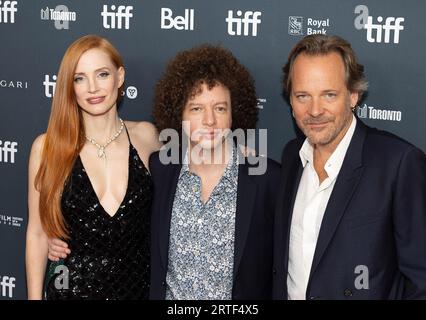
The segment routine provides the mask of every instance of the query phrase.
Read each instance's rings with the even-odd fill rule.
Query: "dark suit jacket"
[[[276,201],[276,188],[279,182],[280,167],[278,163],[268,158],[266,174],[260,175],[248,175],[249,163],[239,165],[235,230],[234,264],[233,275],[233,290],[232,295],[233,299],[272,299],[272,281],[273,219]],[[159,160],[159,153],[157,152],[150,157],[150,168],[154,183],[154,199],[152,212],[151,237],[151,276],[150,299],[164,299],[166,290],[166,277],[168,261],[169,235],[172,209],[181,166],[175,164],[163,165]]]
[[[357,126],[324,214],[314,256],[306,295],[306,299],[393,299],[426,298],[426,158],[424,153],[410,144],[389,133],[368,127],[357,119]],[[274,243],[274,283],[273,295],[275,299],[287,299],[286,283],[287,279],[290,226],[295,198],[303,169],[299,155],[303,140],[293,140],[287,144],[283,151],[281,180],[275,220]],[[368,270],[368,282],[364,282],[364,290],[356,285],[358,276],[366,276],[365,267],[356,270],[357,266],[366,266]]]

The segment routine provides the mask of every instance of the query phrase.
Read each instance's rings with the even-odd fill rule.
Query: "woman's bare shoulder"
[[[31,153],[32,156],[37,156],[41,155],[41,154],[44,144],[46,137],[46,133],[43,133],[36,137],[32,144]]]
[[[125,123],[129,131],[130,136],[135,143],[140,144],[142,148],[146,149],[147,148],[151,150],[151,152],[157,150],[161,145],[159,141],[157,128],[151,123],[146,121],[134,122],[136,121],[126,121]]]

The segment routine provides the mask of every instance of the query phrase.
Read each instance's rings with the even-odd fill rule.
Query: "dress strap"
[[[124,126],[129,142],[129,144],[132,145],[129,133],[128,132],[127,126],[124,124]]]

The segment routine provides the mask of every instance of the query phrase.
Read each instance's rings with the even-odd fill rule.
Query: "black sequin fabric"
[[[130,142],[128,184],[126,194],[117,212],[112,217],[102,208],[79,156],[76,160],[73,169],[62,194],[62,210],[70,236],[68,243],[72,253],[60,263],[68,269],[68,289],[64,286],[67,279],[61,268],[57,268],[57,263],[51,263],[46,284],[46,299],[83,299],[104,300],[147,299],[149,291],[150,259],[149,251],[150,245],[150,215],[152,195],[153,190],[151,177],[132,144]]]

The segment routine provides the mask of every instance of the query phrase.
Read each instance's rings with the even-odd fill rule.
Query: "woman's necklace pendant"
[[[101,158],[106,158],[105,148],[103,146],[99,148],[98,153],[98,157]]]

